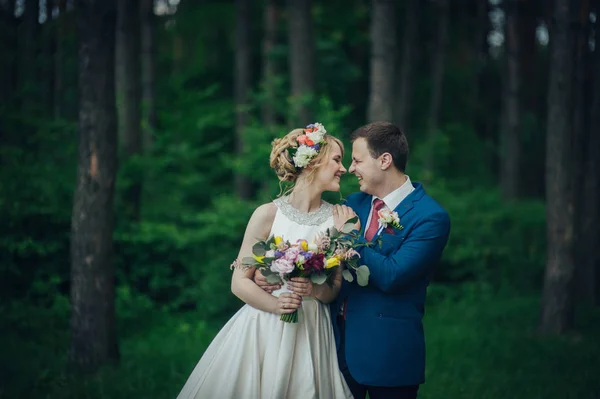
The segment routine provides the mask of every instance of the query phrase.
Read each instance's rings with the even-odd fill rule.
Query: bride
[[[352,398],[351,393],[339,369],[330,314],[327,304],[335,299],[341,286],[341,270],[337,269],[333,284],[314,285],[306,278],[294,278],[270,295],[253,282],[254,268],[235,267],[231,287],[233,293],[246,303],[224,326],[206,350],[179,394],[178,399],[205,398],[292,398],[307,399]],[[334,206],[320,199],[323,191],[340,191],[340,176],[347,172],[342,164],[343,146],[340,140],[327,134],[322,125],[317,123],[302,129],[295,129],[282,138],[274,140],[269,164],[275,171],[280,181],[295,183],[290,194],[258,207],[250,218],[237,259],[252,256],[252,247],[259,239],[263,240],[272,235],[278,235],[291,242],[301,239],[311,241],[317,233],[333,226],[340,227],[355,214],[349,207],[337,207],[334,216]],[[291,313],[299,309],[299,323],[288,323],[280,320],[280,315]]]

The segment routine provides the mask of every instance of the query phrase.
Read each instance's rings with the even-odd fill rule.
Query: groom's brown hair
[[[352,133],[351,138],[352,143],[359,138],[363,138],[366,140],[370,153],[373,158],[377,158],[384,153],[388,153],[392,155],[394,166],[400,171],[404,173],[406,167],[409,150],[407,138],[398,126],[388,122],[372,122],[357,129]]]

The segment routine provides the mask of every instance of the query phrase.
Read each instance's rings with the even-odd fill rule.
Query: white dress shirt
[[[408,195],[414,191],[414,188],[408,175],[404,175],[406,176],[406,181],[399,187],[387,195],[382,199],[385,205],[383,209],[387,208],[391,211],[393,211]],[[376,199],[380,199],[376,196],[372,196],[372,201],[368,219],[364,228],[365,234],[367,230],[371,220],[373,207],[373,203]]]

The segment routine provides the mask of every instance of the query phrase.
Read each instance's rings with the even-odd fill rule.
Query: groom
[[[373,122],[357,129],[350,137],[353,143],[352,162],[349,172],[357,176],[361,192],[349,195],[345,203],[357,213],[364,232],[363,242],[380,239],[382,246],[360,247],[361,262],[369,267],[370,273],[368,285],[364,287],[344,281],[337,302],[332,305],[332,314],[339,313],[334,324],[340,367],[355,398],[365,398],[368,392],[370,399],[391,398],[416,398],[419,385],[424,382],[425,359],[425,345],[422,321],[427,286],[447,242],[450,229],[450,221],[447,212],[425,192],[421,184],[412,182],[405,173],[408,151],[407,139],[397,126],[386,122]],[[381,209],[396,212],[400,223],[383,226],[378,223],[378,213]]]

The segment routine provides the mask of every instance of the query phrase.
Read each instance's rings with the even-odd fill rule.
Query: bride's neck
[[[321,205],[321,199],[322,191],[321,191],[313,186],[305,184],[299,184],[301,185],[296,185],[289,196],[289,203],[295,208],[300,211],[305,212],[313,212],[319,209]]]

